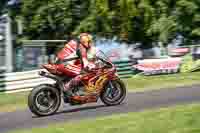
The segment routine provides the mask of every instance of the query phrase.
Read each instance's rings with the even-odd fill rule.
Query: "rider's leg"
[[[67,83],[65,85],[64,91],[67,91],[80,83],[80,82],[82,75],[77,75],[76,77],[72,79]]]
[[[79,83],[81,79],[80,70],[81,72],[81,67],[75,66],[76,65],[71,65],[66,67],[66,71],[69,71],[70,73],[74,73],[72,74],[76,76],[67,83],[65,85],[64,91],[67,91],[68,90]]]

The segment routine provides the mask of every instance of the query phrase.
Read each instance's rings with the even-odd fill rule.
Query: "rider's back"
[[[60,52],[58,52],[57,57],[61,60],[63,60],[75,57],[77,56],[76,53],[77,48],[78,44],[76,41],[72,40],[68,42]]]

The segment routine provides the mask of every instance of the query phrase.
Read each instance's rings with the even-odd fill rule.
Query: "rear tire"
[[[110,81],[115,89],[117,89],[117,90],[119,94],[118,94],[116,98],[115,95],[113,99],[110,99],[109,96],[110,95],[108,91],[110,90],[108,90],[110,87],[109,81],[105,86],[104,89],[102,92],[100,96],[101,101],[108,106],[110,106],[117,105],[122,103],[126,96],[126,88],[123,82],[124,81],[122,81],[119,79],[115,80]]]
[[[52,115],[57,112],[57,111],[59,108],[61,103],[61,99],[59,91],[51,85],[45,84],[44,84],[36,87],[32,90],[28,97],[28,106],[31,112],[36,115],[39,116],[47,116]],[[43,110],[39,107],[43,106],[42,107],[49,106],[47,105],[51,106],[49,108],[47,107],[47,110]],[[50,104],[50,100],[54,102],[53,103],[52,105],[48,105]],[[48,94],[45,94],[46,93]]]

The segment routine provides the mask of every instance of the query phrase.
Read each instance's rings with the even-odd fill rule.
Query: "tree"
[[[193,0],[192,1],[186,0],[178,0],[176,4],[176,11],[177,23],[178,23],[177,27],[179,31],[179,33],[181,33],[187,41],[187,43],[189,43],[193,40],[200,40],[198,39],[200,36],[199,32],[200,20],[200,14],[199,16],[200,10],[199,1]]]
[[[96,35],[110,37],[116,36],[121,40],[132,43],[137,42],[142,43],[145,47],[154,43],[162,42],[167,45],[172,40],[179,35],[183,36],[186,44],[195,43],[199,41],[200,33],[200,0],[127,0],[92,0],[88,1],[78,0],[42,0],[38,1],[32,0],[22,0],[21,10],[13,15],[16,18],[22,19],[24,23],[24,35],[30,39],[66,39],[67,36],[79,34],[81,32],[90,32]]]
[[[1,0],[0,3],[0,14],[2,14],[2,12],[5,8],[6,5],[9,0]]]
[[[21,12],[19,16],[23,21],[24,25],[25,36],[26,36],[31,39],[62,39],[66,38],[67,33],[69,35],[72,28],[72,22],[70,6],[70,1],[62,0],[44,0],[40,1],[30,0],[24,0],[22,3]]]

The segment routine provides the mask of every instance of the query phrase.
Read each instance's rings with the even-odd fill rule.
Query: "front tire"
[[[32,90],[28,97],[28,106],[31,112],[36,115],[39,116],[45,116],[52,115],[57,112],[57,111],[59,108],[61,103],[61,99],[59,91],[51,85],[45,84],[44,84],[36,87]]]
[[[109,106],[117,105],[122,103],[126,96],[126,88],[123,82],[124,81],[122,81],[119,79],[115,80],[113,80],[108,82],[105,86],[103,91],[102,92],[100,96],[101,101],[105,104]],[[116,94],[112,93],[115,91],[119,93]]]

